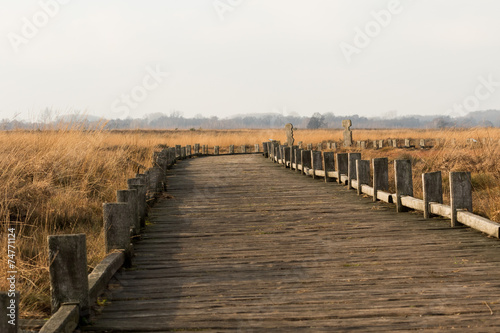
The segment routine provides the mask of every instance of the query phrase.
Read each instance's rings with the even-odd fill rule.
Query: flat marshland
[[[21,293],[21,316],[26,317],[48,317],[50,313],[50,300],[47,243],[47,236],[53,234],[86,233],[89,271],[104,257],[104,242],[102,230],[102,203],[116,201],[116,190],[126,189],[126,180],[151,166],[153,152],[161,150],[162,146],[205,144],[212,148],[217,144],[224,153],[232,143],[237,151],[239,146],[246,145],[252,150],[254,145],[273,139],[285,141],[285,129],[245,130],[106,131],[102,130],[86,131],[66,130],[28,131],[0,131],[0,210],[2,225],[1,235],[3,247],[6,253],[7,228],[14,226],[16,230],[16,262],[19,280],[17,286]],[[445,199],[447,197],[448,171],[468,171],[472,173],[474,212],[500,223],[500,129],[477,128],[472,129],[438,130],[353,130],[353,140],[406,139],[446,139],[445,143],[430,149],[394,149],[389,147],[377,150],[367,149],[362,151],[363,160],[378,157],[388,157],[390,161],[400,158],[412,159],[415,190],[415,196],[421,197],[421,172],[443,171]],[[342,129],[294,130],[295,142],[313,143],[332,141],[342,142]],[[0,262],[2,272],[7,272],[7,257],[2,254]],[[7,290],[7,280],[2,278],[0,284],[0,290]],[[472,146],[466,143],[469,137],[479,142]]]

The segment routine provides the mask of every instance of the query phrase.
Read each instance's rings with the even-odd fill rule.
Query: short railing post
[[[3,311],[0,311],[1,316],[0,319],[0,332],[11,333],[17,333],[19,329],[19,291],[9,291],[8,292],[0,291],[0,307]],[[7,274],[7,281],[9,281],[9,277]],[[15,282],[11,284],[15,286]]]
[[[234,145],[230,145],[229,148],[229,154],[234,154]]]
[[[393,139],[393,146],[394,148],[398,148],[398,140],[397,139]]]
[[[194,154],[197,155],[199,154],[200,145],[199,143],[195,143],[194,148]]]
[[[191,145],[186,145],[186,157],[191,157],[192,153],[192,150]]]
[[[263,142],[263,155],[266,159],[268,156],[268,142]]]
[[[396,199],[397,212],[404,212],[409,210],[402,205],[401,198],[403,196],[413,196],[413,188],[412,171],[411,160],[394,160],[395,173]]]
[[[297,155],[298,157],[297,150],[300,148],[296,145],[293,145],[291,151],[291,162],[290,171],[298,170],[297,169]],[[295,163],[295,168],[294,166]]]
[[[176,145],[175,148],[175,154],[176,158],[180,158],[181,156],[181,145]]]
[[[377,201],[377,193],[380,189],[380,191],[388,191],[389,189],[388,163],[388,158],[375,158],[372,160],[373,168],[373,192],[374,190],[373,202]]]
[[[107,254],[113,250],[124,250],[126,258],[126,266],[131,266],[132,249],[130,242],[130,231],[129,208],[127,203],[118,202],[120,203],[103,203],[103,210],[104,231],[105,241],[105,249]]]
[[[338,172],[338,183],[342,185],[342,175],[348,176],[348,169],[349,162],[348,153],[337,153],[336,156],[336,168]]]
[[[71,235],[56,235],[48,236],[49,264],[51,299],[51,310],[53,315],[63,303],[71,303],[79,305],[80,316],[85,318],[89,316],[89,305],[90,307],[89,296],[87,265],[86,234],[73,234]]]
[[[438,203],[443,204],[442,174],[439,170],[438,172],[427,173],[423,173],[422,176],[423,199],[424,203],[424,218],[428,219],[431,216],[430,211],[430,203]]]
[[[129,207],[130,226],[133,230],[134,235],[139,234],[140,230],[140,218],[138,214],[137,195],[137,189],[131,189],[127,190],[117,190],[117,202],[127,203]]]
[[[273,142],[270,143],[270,150],[269,155],[271,156],[268,156],[272,159],[273,163],[277,162],[275,161],[276,151],[276,147],[277,143],[273,141]]]
[[[301,155],[301,163],[302,167],[301,174],[303,175],[307,174],[305,172],[305,170],[306,167],[310,169],[312,166],[311,155],[311,151],[309,150],[302,150]]]
[[[312,144],[310,143],[306,145],[306,149],[308,150],[312,150]]]
[[[335,171],[334,154],[333,152],[323,152],[323,158],[324,170],[325,174],[324,179],[325,182],[329,182],[330,180],[329,175],[328,177],[328,172],[333,171]]]
[[[311,151],[311,155],[312,165],[313,174],[312,176],[314,180],[316,178],[315,171],[318,170],[323,170],[322,159],[322,152],[320,151]]]
[[[206,145],[202,145],[202,150],[201,154],[203,155],[207,155],[207,149]]]
[[[137,189],[137,207],[138,215],[140,219],[140,227],[145,227],[145,221],[147,212],[146,195],[146,186],[141,178],[132,178],[127,180],[128,189]]]
[[[240,149],[242,154],[245,154],[246,152],[246,145],[241,145],[241,148]]]
[[[381,150],[384,146],[384,140],[379,140],[378,142],[378,146]]]
[[[187,157],[186,148],[187,147],[181,147],[181,159],[185,159]]]
[[[361,158],[361,153],[348,153],[348,184],[347,184],[349,189],[352,187],[352,183],[351,185],[352,180],[356,180],[357,179],[356,170],[356,160],[360,160]]]
[[[214,146],[214,155],[219,155],[219,146]]]
[[[255,153],[259,153],[260,151],[260,145],[258,144],[254,144],[254,151]]]
[[[319,142],[317,145],[317,150],[320,151],[322,150],[322,142]]]
[[[357,185],[357,194],[360,195],[362,194],[362,186],[365,185],[370,185],[370,161],[368,160],[359,160],[361,159],[355,161],[356,165]]]
[[[295,151],[295,157],[296,167],[295,171],[298,172],[300,171],[298,166],[301,165],[301,168],[302,168],[301,162],[302,163],[301,155],[302,157],[302,150],[300,147],[299,149],[300,145]]]
[[[285,146],[284,149],[284,168],[286,168],[288,162],[290,165],[290,169],[291,167],[291,147]]]
[[[451,227],[455,227],[461,224],[457,220],[457,210],[465,210],[472,213],[473,206],[472,205],[472,195],[471,172],[449,172],[450,188],[450,202],[452,214],[451,215]]]

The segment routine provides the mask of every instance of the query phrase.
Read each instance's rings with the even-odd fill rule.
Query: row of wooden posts
[[[291,170],[314,178],[321,177],[326,182],[335,180],[340,183],[357,190],[358,194],[366,194],[372,196],[374,201],[380,200],[390,203],[395,203],[398,212],[403,212],[409,209],[418,210],[424,213],[425,218],[429,218],[434,215],[450,218],[452,227],[464,224],[498,238],[500,233],[500,224],[481,217],[472,213],[472,189],[470,172],[449,172],[450,188],[450,206],[443,204],[443,198],[442,175],[440,171],[422,174],[423,199],[413,198],[413,178],[411,161],[404,159],[394,161],[394,169],[396,193],[389,193],[389,163],[387,158],[375,158],[371,160],[362,160],[360,152],[345,153],[323,152],[318,150],[302,149],[298,146],[292,146],[282,145],[278,142],[264,142],[263,155],[271,159],[276,163],[280,163]]]

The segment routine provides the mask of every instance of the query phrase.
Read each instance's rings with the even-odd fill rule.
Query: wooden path
[[[102,311],[85,330],[98,332],[201,331],[205,332],[336,331],[380,332],[421,330],[500,331],[500,243],[468,228],[450,229],[448,221],[438,219],[426,220],[418,213],[395,213],[395,206],[372,202],[335,183],[325,183],[284,169],[259,155],[235,155],[197,158],[181,161],[169,172],[167,197],[156,205],[141,241],[135,243],[136,255],[133,269],[122,269],[111,282]]]

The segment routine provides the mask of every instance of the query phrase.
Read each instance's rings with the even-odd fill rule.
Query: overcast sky
[[[471,110],[500,109],[500,0],[372,0],[368,1],[338,0],[87,0],[2,0],[0,16],[0,117],[35,120],[46,107],[62,113],[80,111],[109,118],[141,117],[149,113],[180,111],[186,118],[197,115],[226,117],[235,114],[273,112],[306,115],[329,112],[340,115],[386,116],[420,114],[462,115]]]

